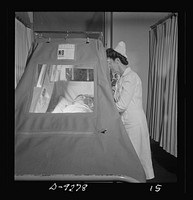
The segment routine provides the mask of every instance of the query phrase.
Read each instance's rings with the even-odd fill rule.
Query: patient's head
[[[81,104],[86,104],[92,111],[94,107],[94,97],[90,96],[92,95],[83,94],[85,95],[81,94],[77,96],[74,100],[74,102],[77,102]]]
[[[84,105],[84,95],[81,94],[75,97],[77,98],[74,99],[74,103],[78,102],[79,103],[83,103]]]

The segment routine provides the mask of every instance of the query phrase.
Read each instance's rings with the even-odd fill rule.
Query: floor
[[[153,140],[151,140],[151,144],[152,158],[153,165],[155,176],[155,178],[151,180],[150,180],[146,182],[152,183],[150,182],[167,183],[172,183],[177,182],[177,158],[168,153],[159,146],[158,142],[156,142]]]

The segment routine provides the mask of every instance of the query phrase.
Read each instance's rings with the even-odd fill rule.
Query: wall
[[[34,31],[103,31],[104,27],[104,17],[105,13],[103,12],[34,12]]]
[[[146,111],[147,93],[148,83],[148,79],[149,57],[149,32],[150,26],[154,24],[159,20],[168,14],[169,13],[142,13],[120,12],[113,12],[113,31],[112,35],[113,39],[113,48],[115,48],[119,41],[124,41],[126,44],[128,60],[130,64],[132,69],[136,72],[137,72],[140,77],[142,82],[143,98],[143,106],[145,113]]]
[[[35,32],[47,31],[51,32],[50,31],[54,32],[55,31],[60,32],[64,31],[75,32],[103,32],[104,34],[105,22],[105,12],[34,12],[33,16],[34,16],[33,20],[34,22],[33,27]],[[57,34],[59,33],[44,33],[43,36],[52,38],[61,37],[63,38],[67,35],[64,35],[64,33]],[[83,37],[87,36],[84,34],[73,33],[69,34],[68,33],[68,37]],[[99,38],[100,34],[92,34],[88,35],[93,38]]]

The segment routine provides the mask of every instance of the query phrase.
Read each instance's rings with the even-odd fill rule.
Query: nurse
[[[114,94],[114,99],[118,110],[121,116],[122,121],[124,125],[136,152],[139,158],[144,169],[146,175],[146,179],[150,179],[154,178],[154,172],[152,164],[149,134],[146,118],[142,105],[142,85],[141,80],[137,74],[131,68],[128,63],[126,52],[126,48],[125,43],[121,41],[115,49],[110,48],[106,50],[107,55],[107,59],[108,65],[111,70],[113,74],[119,74],[120,76],[119,80],[116,82]]]

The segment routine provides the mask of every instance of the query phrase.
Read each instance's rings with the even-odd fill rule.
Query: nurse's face
[[[108,58],[107,61],[108,66],[111,70],[113,73],[119,73],[119,66],[117,62],[110,58]]]

